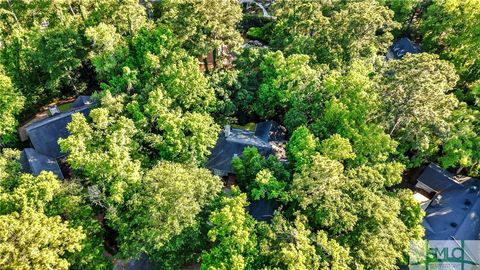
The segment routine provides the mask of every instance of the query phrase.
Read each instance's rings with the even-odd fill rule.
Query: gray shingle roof
[[[408,53],[414,54],[422,52],[421,51],[421,47],[413,43],[409,38],[403,37],[394,42],[392,46],[388,49],[386,56],[387,59],[399,59],[403,58],[404,55]]]
[[[71,108],[73,109],[82,107],[86,105],[89,105],[93,103],[90,96],[82,95],[81,95],[76,98],[76,99],[72,104]]]
[[[266,122],[261,122],[256,124],[254,135],[258,137],[264,141],[268,142],[270,137],[270,133],[272,129],[273,125],[273,121],[264,121]]]
[[[22,166],[23,171],[31,174],[37,176],[43,171],[49,171],[53,173],[60,179],[65,179],[56,160],[53,158],[40,154],[35,149],[31,148],[27,148],[22,151],[20,158],[20,162]]]
[[[231,162],[234,156],[238,156],[242,154],[243,150],[247,147],[256,147],[261,155],[266,156],[272,154],[272,146],[268,143],[268,139],[266,140],[255,135],[256,133],[244,130],[232,128],[228,138],[223,131],[220,133],[215,147],[212,149],[211,154],[206,164],[206,167],[212,170],[217,170],[230,173],[233,173]]]
[[[459,185],[451,185],[435,195],[430,204],[426,209],[426,215],[424,218],[423,225],[425,228],[425,238],[429,240],[449,240],[453,239],[462,240],[479,240],[480,228],[480,181],[475,179],[471,179]]]
[[[80,107],[73,108],[66,112],[57,114],[32,124],[26,128],[27,134],[35,150],[44,155],[46,155],[56,159],[65,155],[65,154],[60,151],[60,147],[58,144],[58,139],[65,138],[69,135],[67,128],[68,123],[70,123],[72,114],[77,113],[81,113],[87,117],[89,113],[91,104],[89,103]],[[81,104],[81,100],[78,103],[76,99],[77,104]]]
[[[271,201],[272,200],[260,199],[262,200],[258,200],[252,201],[248,207],[248,211],[249,213],[255,220],[260,221],[264,221],[269,222],[272,220],[275,208],[275,202]]]
[[[445,170],[434,163],[430,163],[423,171],[421,175],[419,176],[418,181],[420,182],[437,192],[448,188],[451,186],[459,186],[460,184],[453,179],[453,174]]]

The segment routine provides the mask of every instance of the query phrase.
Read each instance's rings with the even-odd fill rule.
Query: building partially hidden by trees
[[[423,192],[430,200],[426,202],[425,215],[422,225],[425,227],[425,238],[428,240],[480,240],[480,180],[474,178],[457,176],[432,163],[427,166],[419,177],[416,188]]]
[[[79,112],[87,117],[94,103],[89,96],[79,96],[71,103],[71,107],[62,113],[56,107],[50,108],[51,116],[34,122],[25,127],[26,133],[33,148],[27,148],[22,151],[20,162],[24,171],[38,176],[42,171],[49,171],[54,173],[60,179],[65,178],[57,161],[67,154],[62,152],[58,143],[59,139],[68,137],[69,133],[66,126],[72,121],[72,115]]]
[[[276,153],[271,142],[280,140],[285,136],[284,132],[278,124],[273,121],[264,121],[256,124],[254,131],[251,131],[239,128],[233,128],[227,124],[219,135],[215,147],[211,150],[211,154],[205,166],[209,169],[212,170],[215,175],[222,176],[226,176],[234,173],[232,166],[232,160],[243,153],[244,149],[248,147],[255,147],[261,155],[266,157]]]

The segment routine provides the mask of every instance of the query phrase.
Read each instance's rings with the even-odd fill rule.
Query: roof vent
[[[469,188],[469,192],[472,193],[476,192],[478,188],[477,186],[472,186]]]
[[[472,202],[468,199],[466,199],[464,203],[466,206],[470,206]]]
[[[229,137],[231,133],[231,127],[230,125],[226,125],[224,129],[224,131],[225,137]]]
[[[61,113],[57,106],[56,105],[52,105],[54,106],[50,106],[48,109],[51,116],[52,115],[53,117],[53,115]]]
[[[458,224],[454,222],[453,222],[449,224],[451,225],[450,226],[454,228],[458,226]]]

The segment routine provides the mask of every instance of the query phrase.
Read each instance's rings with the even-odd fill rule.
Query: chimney
[[[225,137],[229,137],[231,133],[231,127],[230,125],[226,125],[224,129],[224,131]]]
[[[53,117],[53,115],[61,113],[57,106],[56,105],[52,105],[54,106],[50,106],[48,109],[51,116],[52,115]]]

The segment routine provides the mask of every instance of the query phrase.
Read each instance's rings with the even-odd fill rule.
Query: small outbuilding
[[[58,164],[56,160],[52,158],[42,154],[38,152],[32,148],[25,148],[22,152],[20,156],[20,163],[22,167],[23,172],[33,174],[31,175],[37,176],[43,171],[51,172],[56,175],[60,179],[65,179]]]

